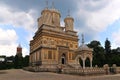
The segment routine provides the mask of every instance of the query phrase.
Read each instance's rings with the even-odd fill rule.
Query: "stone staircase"
[[[62,69],[65,68],[69,68],[67,69],[71,68],[75,68],[74,67],[68,64],[60,64],[58,65],[57,66],[57,67]]]

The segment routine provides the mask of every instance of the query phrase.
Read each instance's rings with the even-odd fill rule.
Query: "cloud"
[[[12,45],[0,45],[0,55],[4,55],[9,56],[17,54],[16,53],[16,46],[18,45],[14,44],[10,44]]]
[[[10,25],[14,27],[14,28],[18,28],[18,30],[20,26],[20,28],[24,28],[27,31],[28,35],[26,36],[26,40],[29,42],[32,37],[31,35],[33,34],[33,31],[34,33],[37,27],[37,23],[36,25],[37,20],[36,19],[37,11],[32,9],[30,9],[27,11],[20,11],[15,8],[13,8],[7,5],[1,4],[0,7],[0,25],[2,25],[2,27],[7,27],[3,25]],[[14,29],[10,29],[4,28],[7,30],[3,30],[5,29],[3,28],[4,29],[0,28],[0,34],[1,32],[0,39],[0,55],[8,55],[6,56],[15,55],[16,53],[16,47],[17,47],[19,43],[16,43],[20,40],[18,40],[20,36],[21,39],[20,35],[25,34],[20,31],[21,33],[20,34],[16,34],[16,33]],[[28,47],[27,48],[25,44],[23,47],[23,56],[27,55],[28,53],[29,55],[29,50],[27,49]],[[28,37],[29,35],[29,39]]]
[[[115,32],[114,31],[112,35],[113,43],[112,41],[113,46],[111,47],[115,48],[119,46],[120,46],[120,35],[119,37],[120,33],[120,28],[119,30]]]
[[[24,58],[25,55],[29,55],[29,51],[26,47],[22,47],[22,53],[23,51],[22,55]]]
[[[28,11],[24,12],[26,11],[21,11],[13,10],[15,9],[5,5],[1,5],[0,8],[0,15],[1,13],[0,18],[0,24],[10,24],[14,26],[15,27],[22,27],[27,30],[30,31],[34,31],[35,29],[35,21],[33,15],[36,14],[36,11],[31,9],[27,12]]]
[[[16,34],[15,30],[12,29],[8,30],[4,30],[0,28],[0,35],[1,33],[0,38],[0,55],[15,55],[16,50],[15,52],[16,46],[16,42],[18,38],[17,34]]]
[[[76,27],[79,31],[79,33],[83,33],[88,34],[85,36],[91,37],[91,39],[97,38],[95,39],[97,39],[98,34],[104,30],[115,21],[120,18],[120,7],[119,3],[120,5],[120,0],[79,0],[81,1],[76,1],[76,3],[78,6],[77,5],[77,10],[74,15],[76,19],[80,20],[78,21],[80,22],[76,23],[78,27]]]
[[[1,33],[0,38],[0,55],[8,55],[6,56],[16,55],[16,49],[18,45],[17,40],[18,40],[18,36],[15,31],[16,30],[10,29],[5,30],[0,28],[0,35]],[[23,46],[23,48],[22,46],[23,50],[22,53],[23,51],[23,56],[28,55],[29,54],[29,50],[27,48]]]
[[[93,29],[93,30],[98,31],[102,31],[108,27],[108,25],[112,24],[113,22],[120,18],[120,9],[119,11],[120,5],[119,6],[120,1],[118,0],[114,0],[110,2],[109,3],[106,7],[103,7],[105,8],[98,10],[100,11],[95,12],[91,12],[90,15],[90,17],[88,17],[87,24],[87,25]]]
[[[108,6],[106,5],[110,2],[109,1],[103,0],[81,0],[77,1],[77,3],[81,9],[83,9],[87,11],[91,11],[89,12],[93,11],[96,11],[101,9],[105,7],[106,6]]]
[[[0,35],[1,33],[0,38],[0,45],[10,45],[16,42],[16,41],[18,37],[16,33],[13,29],[9,30],[4,30],[0,28]]]

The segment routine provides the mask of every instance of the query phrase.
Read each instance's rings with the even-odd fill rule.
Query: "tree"
[[[26,55],[23,59],[23,66],[25,67],[29,66],[29,55]]]
[[[5,69],[6,69],[6,56],[0,56],[0,58],[3,60],[0,60],[0,70]]]
[[[105,60],[104,49],[101,45],[99,41],[94,41],[96,40],[92,41],[91,41],[89,45],[88,43],[88,47],[93,48],[93,65],[103,66],[105,64]]]
[[[93,55],[94,53],[93,60],[94,60],[93,63],[95,66],[96,64],[102,67],[105,63],[105,59],[104,48],[102,46],[98,46],[94,48]]]
[[[14,58],[14,56],[8,56],[10,57],[6,57],[6,68],[9,69],[14,68],[14,62],[13,64]]]
[[[101,45],[99,41],[94,40],[90,42],[91,43],[87,45],[89,46],[87,47],[94,48]]]
[[[112,61],[113,59],[112,60],[113,57],[111,53],[112,53],[111,46],[111,44],[109,40],[108,41],[108,37],[105,42],[105,53],[106,63],[109,64],[110,67],[114,61]],[[114,50],[113,51],[114,53]]]
[[[14,59],[14,67],[18,69],[23,67],[23,57],[21,56],[16,55]]]
[[[107,54],[111,53],[111,44],[109,40],[108,41],[108,37],[105,42],[105,53]]]

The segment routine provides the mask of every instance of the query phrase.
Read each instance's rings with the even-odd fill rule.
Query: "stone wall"
[[[33,72],[59,72],[59,69],[53,65],[49,66],[51,65],[47,65],[43,66],[36,66],[32,67],[32,66],[22,68],[25,70]]]
[[[63,68],[62,73],[67,74],[71,74],[84,75],[95,75],[106,74],[106,72],[104,68],[88,68],[84,69],[82,68],[80,69],[64,69]]]

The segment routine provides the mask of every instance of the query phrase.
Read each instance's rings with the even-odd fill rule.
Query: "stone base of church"
[[[112,67],[109,67],[108,64],[106,64],[102,67],[100,68],[96,66],[94,67],[85,67],[85,69],[80,67],[79,68],[77,67],[76,68],[72,66],[77,66],[79,65],[74,64],[70,65],[72,64],[65,64],[67,65],[60,64],[56,65],[58,64],[54,65],[51,65],[47,64],[46,65],[38,66],[33,66],[35,67],[31,66],[23,68],[25,70],[35,72],[53,72],[65,74],[71,74],[84,76],[85,75],[103,75],[107,74],[105,75],[111,74],[115,74],[120,73],[120,67],[117,67],[114,63]]]
[[[34,72],[57,72],[58,70],[58,68],[56,66],[52,65],[43,65],[41,66],[32,66],[26,67],[23,69],[29,71]]]
[[[63,65],[59,64],[60,65],[49,65],[35,66],[34,67],[30,66],[25,69],[24,67],[24,70],[35,72],[52,72],[66,74],[82,75],[102,75],[107,74],[107,72],[106,74],[107,70],[103,68],[86,68],[84,69],[80,67],[78,67],[79,66],[74,64],[74,66],[78,66],[76,67],[73,67],[73,65]]]
[[[80,65],[76,64],[41,64],[43,65],[35,66],[30,66],[25,69],[26,70],[34,72],[62,72],[63,69],[76,69],[80,68]]]

